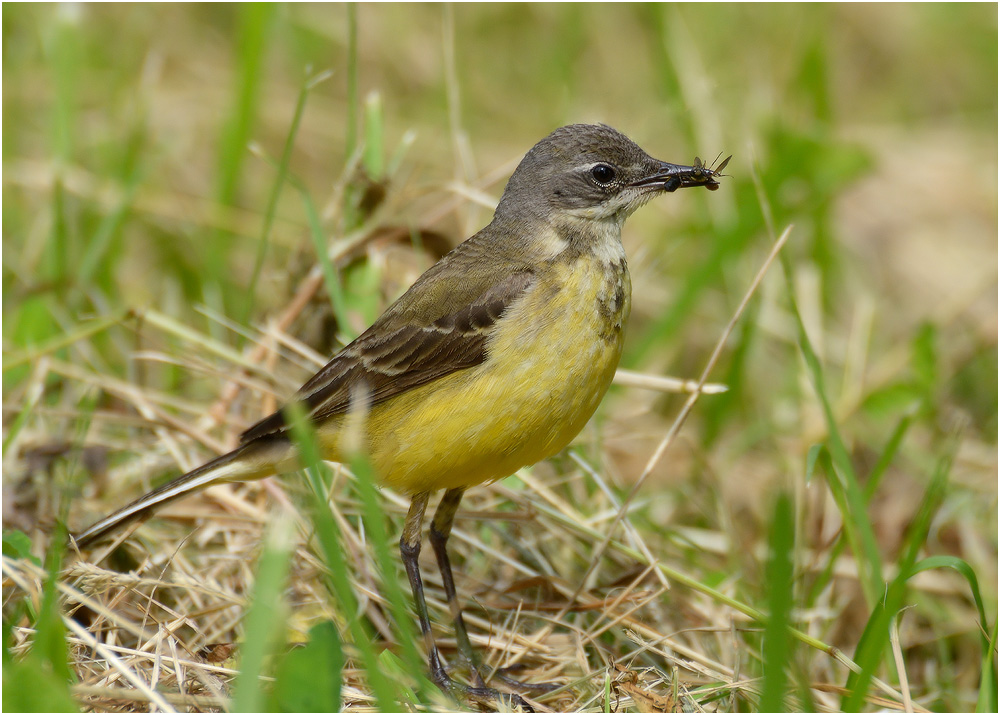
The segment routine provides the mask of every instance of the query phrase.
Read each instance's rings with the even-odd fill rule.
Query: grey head
[[[694,166],[678,165],[654,159],[624,134],[606,125],[573,124],[559,128],[536,144],[520,163],[509,181],[496,212],[496,220],[543,220],[548,222],[565,218],[611,220],[620,225],[630,214],[657,194],[691,186],[704,186],[710,189],[717,189],[719,170],[708,169],[697,159]]]

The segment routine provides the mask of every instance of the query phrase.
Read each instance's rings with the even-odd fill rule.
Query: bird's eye
[[[616,173],[613,167],[606,164],[596,164],[591,170],[591,174],[596,182],[599,184],[604,185],[610,184],[616,177]]]

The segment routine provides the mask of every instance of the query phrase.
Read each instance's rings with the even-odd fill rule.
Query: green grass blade
[[[867,506],[857,507],[858,495],[851,495],[849,491],[849,480],[840,478],[841,474],[834,464],[830,451],[824,447],[819,453],[818,464],[822,466],[830,493],[842,517],[843,525],[843,533],[860,567],[866,562],[877,561],[881,570],[881,560],[870,524],[867,520]],[[872,583],[869,588],[874,589],[876,584]],[[872,604],[876,597],[872,596]]]
[[[271,30],[277,16],[277,6],[270,3],[249,3],[237,7],[239,15],[238,48],[235,99],[219,138],[218,173],[216,199],[221,206],[236,206],[247,150],[256,120],[258,97],[260,93]],[[220,229],[211,234],[203,264],[206,302],[216,308],[220,307],[215,297],[220,286],[227,286],[233,283],[230,277],[228,259],[231,248],[231,233]],[[244,292],[239,292],[241,303]]]
[[[984,637],[989,627],[988,620],[975,571],[965,560],[954,556],[946,555],[939,555],[925,558],[920,561],[911,568],[908,578],[912,577],[918,573],[923,571],[941,568],[950,568],[959,572],[968,582],[980,619],[980,632],[984,639],[984,645],[988,645]]]
[[[979,698],[977,708],[977,712],[996,712],[998,704],[997,697],[997,677],[995,663],[996,620],[990,627],[980,589],[978,579],[973,568],[963,559],[949,555],[938,555],[923,559],[914,565],[910,571],[909,578],[922,571],[943,568],[951,568],[960,573],[968,582],[979,617],[978,629],[982,648],[982,669]],[[986,636],[991,632],[993,636]]]
[[[307,643],[302,647],[292,649],[281,661],[275,670],[275,683],[269,703],[269,710],[273,712],[302,712],[333,713],[342,711],[342,675],[345,664],[345,656],[340,636],[334,623],[330,621],[324,621],[310,628]]]
[[[11,369],[35,362],[42,357],[67,347],[77,342],[84,341],[112,327],[122,324],[132,316],[131,311],[116,314],[108,317],[95,319],[81,324],[78,329],[63,335],[53,338],[42,345],[19,354],[5,356],[3,360],[2,371],[6,372]]]
[[[843,491],[838,503],[846,529],[853,531],[850,535],[857,562],[862,571],[860,581],[867,600],[870,605],[877,603],[883,588],[881,558],[875,536],[867,512],[867,504],[835,417],[826,389],[823,369],[808,337],[802,317],[798,307],[792,277],[792,269],[787,255],[781,254],[780,258],[786,280],[787,294],[797,329],[798,343],[814,389],[822,407],[828,434],[828,446],[834,469],[829,473],[831,485],[839,484]]]
[[[68,683],[53,674],[47,664],[30,656],[22,660],[15,660],[9,656],[8,646],[4,645],[2,702],[3,712],[80,712],[80,707],[72,697]]]
[[[54,105],[51,115],[52,153],[59,163],[52,188],[50,209],[52,218],[52,226],[45,247],[45,279],[59,289],[65,286],[68,270],[75,252],[72,231],[76,227],[71,215],[72,199],[65,187],[64,169],[75,159],[79,142],[79,70],[83,63],[81,41],[82,29],[78,14],[68,12],[57,14],[48,29],[47,43],[49,67],[54,93]]]
[[[903,542],[903,551],[898,564],[898,574],[889,585],[882,600],[876,606],[858,643],[854,659],[860,668],[860,673],[852,673],[846,684],[848,695],[844,698],[842,706],[846,712],[858,712],[864,703],[872,678],[889,644],[889,622],[902,607],[908,579],[913,575],[919,552],[925,543],[932,519],[943,499],[953,456],[950,451],[938,463],[929,485]]]
[[[262,69],[267,55],[267,45],[271,28],[275,18],[277,7],[270,3],[249,3],[239,7],[238,73],[235,102],[220,139],[218,198],[225,205],[231,205],[235,200],[243,163],[255,120],[257,99],[263,75]]]
[[[996,654],[997,634],[997,622],[995,620],[986,640],[988,644],[982,659],[979,693],[977,700],[976,711],[982,713],[994,713],[998,711],[998,684]]]
[[[864,485],[864,496],[866,503],[870,502],[883,476],[897,454],[903,439],[913,420],[912,414],[907,414],[899,421],[871,471]],[[846,528],[844,533],[831,548],[823,570],[812,583],[805,601],[806,605],[813,605],[816,599],[829,583],[833,575],[835,565],[844,547],[848,532]],[[806,484],[810,483],[815,465],[823,449],[822,445],[812,445],[807,458]]]
[[[99,268],[106,267],[109,257],[109,251],[116,235],[131,210],[141,179],[140,173],[136,169],[126,180],[126,184],[118,201],[112,209],[101,221],[92,239],[88,241],[74,278],[75,285],[82,290],[87,290]]]
[[[358,612],[357,600],[351,585],[350,569],[345,558],[340,531],[328,508],[326,480],[327,473],[312,426],[299,405],[291,403],[286,408],[292,432],[305,472],[311,495],[309,513],[329,571],[328,585],[331,595],[347,621],[348,627],[380,712],[396,712],[400,707],[394,685],[378,666],[378,656],[375,652],[372,637],[364,621]]]
[[[906,414],[897,424],[891,436],[870,473],[864,487],[865,500],[869,502],[877,490],[883,476],[895,458],[904,437],[912,423],[913,418],[912,414]]]
[[[357,147],[357,143],[359,111],[358,72],[357,17],[357,7],[353,2],[346,5],[347,14],[348,42],[346,63],[347,67],[347,125],[345,135],[345,157],[352,157]]]
[[[423,660],[418,649],[418,638],[409,606],[409,600],[404,593],[396,569],[399,560],[396,549],[390,547],[390,542],[385,526],[385,514],[379,500],[374,469],[365,455],[357,452],[350,461],[352,471],[357,477],[356,485],[361,498],[366,528],[366,534],[374,551],[382,577],[382,589],[392,611],[397,639],[402,649],[403,660],[409,673],[421,684],[425,681]]]
[[[309,227],[309,233],[324,279],[324,284],[330,300],[332,310],[338,326],[338,331],[344,338],[346,343],[351,341],[356,335],[348,318],[347,304],[338,272],[328,253],[325,234],[323,230],[320,217],[314,202],[304,186],[297,185],[302,198]]]
[[[58,601],[57,582],[63,559],[67,535],[63,522],[59,521],[52,535],[51,546],[47,555],[47,579],[43,589],[43,598],[35,626],[35,636],[32,654],[60,681],[68,683],[72,678],[68,663],[68,656],[63,626]]]
[[[252,601],[244,619],[244,638],[240,652],[240,672],[235,681],[233,707],[236,712],[263,712],[267,698],[261,678],[266,658],[284,645],[284,631],[287,620],[287,608],[284,598],[284,588],[288,574],[290,558],[293,548],[290,530],[291,526],[287,517],[282,517],[272,523],[264,540],[264,547],[259,560]]]
[[[51,546],[47,554],[46,577],[42,593],[42,599],[34,619],[34,636],[30,652],[23,659],[16,660],[10,650],[11,638],[8,616],[19,609],[4,610],[3,677],[3,712],[79,712],[79,707],[71,696],[70,684],[76,679],[69,666],[69,655],[58,595],[57,585],[67,537],[66,530],[60,520],[52,536]],[[23,611],[31,613],[31,603],[25,595]]]
[[[377,181],[384,178],[385,166],[384,133],[383,127],[384,123],[381,98],[377,92],[372,92],[365,100],[365,138],[363,158],[363,164],[368,176],[373,180]]]
[[[261,271],[267,254],[278,203],[283,188],[285,184],[292,153],[304,113],[307,100],[313,83],[310,77],[305,77],[299,92],[291,123],[285,139],[283,151],[277,167],[277,172],[267,205],[253,269],[247,293],[243,322],[248,322],[253,313],[254,299]]]
[[[37,407],[43,395],[42,380],[45,376],[39,373],[45,370],[46,365],[38,365],[34,372],[35,384],[31,386],[26,397],[20,406],[20,410],[17,415],[12,421],[2,442],[2,455],[6,456],[8,450],[25,426]]]
[[[794,570],[793,557],[795,545],[795,521],[791,500],[787,493],[781,493],[776,501],[770,540],[770,558],[766,568],[769,612],[765,629],[762,651],[764,672],[762,693],[759,708],[761,712],[786,712],[784,699],[787,688],[787,667],[791,664],[792,640],[789,630],[794,600]]]

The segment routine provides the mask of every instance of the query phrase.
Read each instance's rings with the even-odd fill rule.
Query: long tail
[[[192,493],[214,485],[226,482],[254,480],[278,473],[290,449],[287,439],[274,435],[247,443],[228,453],[224,454],[148,493],[122,508],[98,521],[73,537],[78,547],[86,548],[111,533],[132,522],[146,518],[159,508]]]

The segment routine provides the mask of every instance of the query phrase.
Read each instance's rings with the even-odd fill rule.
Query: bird
[[[631,305],[631,282],[621,237],[624,221],[655,196],[693,186],[716,190],[728,159],[712,169],[696,158],[692,166],[655,160],[626,135],[604,124],[572,124],[556,129],[530,149],[512,173],[489,224],[449,252],[417,279],[364,333],[343,348],[290,398],[310,419],[324,460],[344,461],[349,455],[348,421],[361,413],[360,444],[381,484],[411,497],[400,540],[400,550],[426,646],[431,679],[443,690],[476,698],[504,698],[484,681],[466,630],[446,546],[463,495],[468,488],[505,477],[562,451],[584,427],[608,390],[621,356]],[[194,492],[219,483],[252,480],[300,469],[287,411],[279,410],[244,431],[236,448],[150,492],[74,535],[77,548],[85,549],[112,532]],[[461,686],[450,675],[433,640],[419,565],[424,517],[432,492],[444,490],[428,531],[452,614],[459,651],[470,668],[472,686]],[[532,687],[505,678],[506,686]]]

